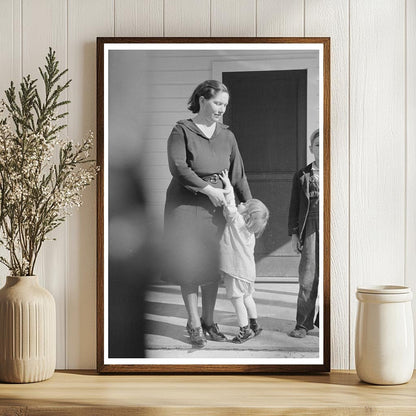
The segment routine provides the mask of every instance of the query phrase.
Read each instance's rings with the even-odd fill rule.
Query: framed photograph
[[[97,353],[98,372],[105,373],[274,373],[330,371],[330,38],[97,38],[97,162],[100,167],[97,190]]]

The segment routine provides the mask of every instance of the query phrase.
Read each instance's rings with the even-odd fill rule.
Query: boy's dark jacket
[[[288,232],[289,236],[296,234],[298,235],[302,245],[303,242],[305,225],[310,206],[309,195],[309,180],[312,173],[312,163],[295,173],[293,178],[291,198],[289,211]]]

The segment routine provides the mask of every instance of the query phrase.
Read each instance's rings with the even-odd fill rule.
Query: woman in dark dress
[[[166,193],[165,220],[165,228],[168,245],[168,257],[165,280],[180,285],[183,298],[188,315],[187,329],[192,344],[197,347],[204,347],[208,339],[225,342],[226,338],[214,321],[214,313],[219,281],[219,272],[217,268],[219,239],[223,231],[225,222],[222,213],[224,198],[221,181],[217,174],[225,169],[229,169],[229,177],[239,200],[244,202],[252,197],[250,191],[235,137],[228,127],[219,121],[226,109],[230,95],[225,85],[215,80],[208,80],[197,86],[189,100],[188,107],[195,114],[195,118],[178,121],[172,131],[168,140],[168,158],[172,179]],[[202,308],[202,318],[198,311],[198,290],[201,286]]]

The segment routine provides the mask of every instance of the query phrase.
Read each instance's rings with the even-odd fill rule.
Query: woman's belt
[[[221,179],[217,173],[215,173],[210,175],[202,177],[200,178],[207,182],[214,187],[219,188],[223,188],[223,184]]]
[[[220,182],[222,182],[218,174],[216,173],[214,173],[214,174],[202,177],[200,178],[207,182],[215,184],[216,183],[219,181]]]

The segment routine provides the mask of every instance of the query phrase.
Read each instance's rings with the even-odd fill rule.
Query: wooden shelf
[[[280,415],[361,415],[365,414],[388,415],[416,415],[416,374],[408,384],[396,386],[377,386],[361,383],[354,372],[336,372],[320,375],[225,376],[215,375],[196,376],[162,375],[98,375],[92,371],[57,371],[52,379],[40,383],[16,385],[0,383],[0,415],[92,415],[170,415],[186,416],[191,415],[261,415],[265,416]]]

